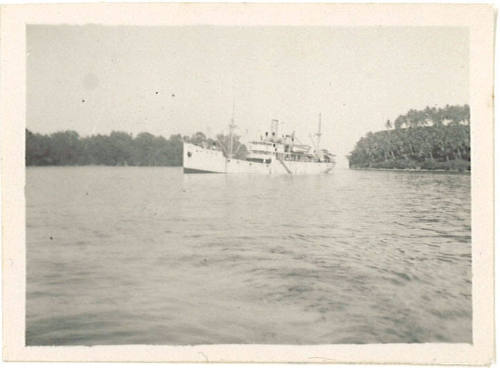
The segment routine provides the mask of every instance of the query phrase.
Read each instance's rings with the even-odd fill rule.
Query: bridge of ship
[[[268,163],[270,163],[274,157],[279,160],[292,161],[314,162],[318,162],[322,161],[315,155],[310,152],[311,147],[307,145],[295,144],[291,138],[288,136],[281,140],[267,139],[269,140],[253,141],[248,143],[248,153],[246,159],[249,161]],[[326,155],[327,161],[330,161]]]

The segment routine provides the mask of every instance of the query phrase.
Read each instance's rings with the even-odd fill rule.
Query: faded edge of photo
[[[494,357],[493,284],[493,48],[494,9],[487,5],[423,5],[279,4],[180,4],[147,4],[30,5],[2,7],[1,40],[1,117],[3,122],[2,149],[2,206],[4,359],[10,361],[67,361],[259,362],[355,363],[457,364],[481,365],[490,363]],[[197,24],[253,26],[258,25],[335,26],[433,26],[468,27],[470,34],[470,87],[472,162],[472,263],[473,285],[473,344],[378,344],[356,345],[239,345],[151,346],[139,345],[79,347],[25,347],[26,236],[25,231],[25,147],[26,46],[25,29],[30,24],[177,25],[193,25]]]

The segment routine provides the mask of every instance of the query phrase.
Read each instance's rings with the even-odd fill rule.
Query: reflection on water
[[[336,170],[334,174],[325,176],[269,176],[183,175],[180,168],[123,168],[84,167],[80,168],[28,168],[27,173],[27,318],[26,344],[31,345],[162,344],[260,343],[265,344],[387,343],[410,342],[471,342],[471,270],[470,177],[464,175]]]

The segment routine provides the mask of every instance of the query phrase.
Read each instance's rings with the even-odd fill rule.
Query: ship
[[[266,131],[259,139],[248,142],[246,146],[247,150],[245,158],[236,158],[234,150],[234,130],[236,126],[232,117],[229,127],[229,142],[226,146],[221,140],[210,147],[206,144],[198,145],[185,141],[183,143],[183,170],[185,174],[200,173],[213,173],[234,174],[238,173],[259,174],[282,174],[291,175],[314,174],[330,174],[335,166],[335,156],[326,149],[320,149],[321,127],[321,114],[319,114],[318,131],[311,137],[312,145],[304,144],[295,137],[295,133],[279,135],[279,121],[274,118],[271,122],[270,131]]]

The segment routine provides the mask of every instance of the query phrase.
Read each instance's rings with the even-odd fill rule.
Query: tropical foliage
[[[410,110],[407,114],[398,116],[392,124],[389,120],[385,124],[387,130],[374,133],[370,132],[358,141],[354,149],[348,157],[350,168],[422,169],[437,169],[470,170],[470,111],[468,105],[460,106],[447,106],[443,108],[431,108],[427,107],[423,110]]]
[[[171,135],[169,139],[144,132],[134,136],[126,132],[114,131],[107,135],[94,135],[87,137],[80,137],[76,131],[66,131],[58,132],[48,135],[43,135],[26,130],[26,166],[64,165],[97,165],[120,166],[126,165],[133,166],[182,166],[182,142],[185,141],[206,147],[214,145],[220,147],[230,139],[226,135],[218,135],[216,139],[207,138],[203,133],[199,132],[192,135],[183,137],[179,134]],[[239,143],[239,137],[235,136],[233,141],[239,157],[246,152],[245,146]]]

